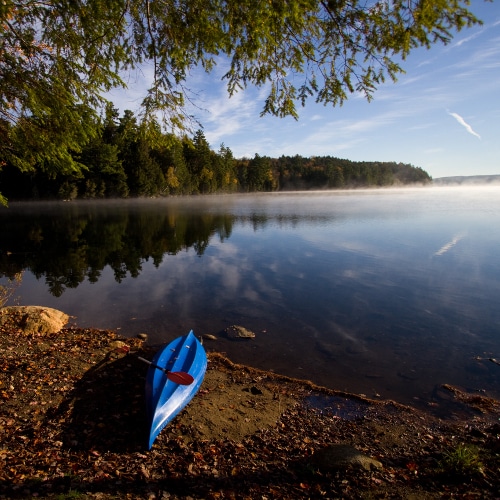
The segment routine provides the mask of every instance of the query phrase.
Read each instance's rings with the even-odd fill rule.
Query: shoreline
[[[107,330],[68,328],[54,334],[26,335],[22,330],[0,328],[0,347],[3,354],[0,366],[0,498],[68,498],[71,493],[76,498],[319,498],[426,498],[461,497],[476,492],[482,498],[494,498],[500,484],[500,402],[480,396],[470,396],[450,387],[445,389],[466,412],[468,417],[443,419],[391,401],[377,401],[234,363],[219,353],[209,353],[209,369],[199,392],[182,413],[161,433],[150,452],[145,449],[144,381],[147,369],[136,356],[152,357],[153,351],[138,338],[126,338]],[[331,450],[355,449],[364,459],[335,466]],[[458,454],[459,449],[473,453],[467,460]],[[131,350],[126,355],[119,348],[126,344]]]

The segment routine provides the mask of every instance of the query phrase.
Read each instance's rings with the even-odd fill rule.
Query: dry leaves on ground
[[[442,388],[455,409],[455,417],[447,420],[389,402],[374,402],[234,364],[220,355],[211,353],[206,379],[194,400],[160,435],[151,451],[146,451],[146,423],[144,393],[146,367],[136,356],[152,357],[152,352],[137,339],[124,339],[109,331],[69,329],[45,337],[27,336],[18,331],[0,331],[0,498],[58,497],[103,498],[409,498],[451,498],[494,497],[500,484],[500,413],[498,403],[487,398],[470,400],[456,388]],[[346,444],[383,465],[367,470],[353,466],[336,469],[318,461],[319,452],[334,444]],[[466,467],[465,458],[453,455],[462,445],[475,452],[476,463],[460,471],[449,457],[461,460]]]

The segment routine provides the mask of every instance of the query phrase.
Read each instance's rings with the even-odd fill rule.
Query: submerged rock
[[[205,340],[209,340],[216,341],[217,339],[218,338],[214,335],[210,334],[204,334],[200,337]]]
[[[241,326],[237,325],[232,325],[225,329],[226,335],[227,333],[228,338],[233,339],[251,339],[255,338],[255,333]]]

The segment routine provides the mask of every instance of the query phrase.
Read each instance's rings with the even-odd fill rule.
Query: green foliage
[[[236,177],[235,160],[231,150],[223,144],[221,144],[218,154],[214,156],[214,169],[216,177],[215,181],[218,191],[227,192],[231,192],[236,190],[238,182]]]
[[[271,159],[267,157],[262,157],[256,154],[254,158],[249,161],[242,176],[242,185],[249,191],[269,191],[273,190],[273,176],[272,172]]]
[[[332,157],[321,157],[305,158],[298,155],[292,157],[283,156],[276,160],[272,160],[272,173],[278,184],[275,189],[284,190],[311,189],[331,189],[390,186],[398,186],[410,184],[427,184],[431,182],[431,177],[423,169],[407,164],[392,162],[354,162],[349,160]]]
[[[456,448],[445,453],[439,465],[440,470],[447,474],[462,477],[469,477],[482,473],[483,469],[483,465],[480,460],[478,448],[462,444],[459,444]]]
[[[80,196],[84,198],[123,197],[128,196],[129,192],[126,175],[119,157],[118,145],[104,142],[103,137],[97,137],[88,144],[82,151],[79,157],[80,162],[86,166],[87,170],[84,176],[84,182],[80,182]]]
[[[193,193],[207,193],[214,192],[213,185],[214,174],[212,164],[212,153],[209,145],[202,131],[198,130],[195,134],[192,143],[184,141],[184,153],[191,180],[191,188]]]
[[[74,159],[70,151],[77,151],[92,136],[96,110],[102,101],[100,94],[121,83],[116,70],[128,59],[121,43],[121,34],[126,27],[125,19],[119,19],[125,5],[122,1],[55,2],[45,3],[31,0],[23,3],[7,0],[2,2],[0,12],[0,159],[11,163],[24,170],[44,168],[51,172],[78,172],[83,168]]]
[[[305,158],[298,155],[276,159],[258,155],[251,159],[236,160],[228,147],[222,144],[218,152],[212,151],[202,131],[198,130],[192,139],[184,136],[182,140],[171,134],[163,134],[157,128],[153,140],[131,111],[126,111],[121,118],[112,106],[108,106],[101,121],[96,121],[93,137],[78,151],[71,152],[73,161],[82,166],[82,171],[62,171],[57,174],[44,168],[21,171],[8,162],[0,172],[0,184],[5,194],[11,199],[58,199],[71,200],[76,198],[149,197],[190,194],[230,193],[240,191],[267,191],[309,189],[329,189],[401,185],[418,183],[425,184],[432,180],[424,170],[410,165],[392,162],[354,162],[333,157],[319,157]]]
[[[192,118],[185,113],[185,102],[192,97],[187,84],[191,69],[201,67],[210,73],[218,59],[229,60],[229,69],[224,77],[229,95],[251,84],[258,87],[269,85],[270,90],[263,107],[263,114],[298,117],[296,103],[305,104],[309,97],[326,104],[340,105],[352,92],[361,91],[369,100],[377,86],[387,78],[395,79],[403,70],[397,61],[406,57],[416,47],[429,47],[436,42],[449,43],[455,31],[481,22],[468,11],[469,0],[403,0],[367,2],[363,0],[340,1],[320,0],[166,0],[159,2],[137,0],[25,1],[3,0],[0,5],[0,160],[25,171],[40,170],[52,176],[63,174],[76,176],[85,171],[85,164],[78,162],[78,155],[87,144],[98,136],[95,124],[99,112],[107,107],[103,95],[112,88],[125,86],[124,74],[141,64],[149,64],[153,71],[151,86],[142,100],[141,133],[154,137],[158,131],[157,114],[161,111],[162,123],[168,133],[190,129]],[[212,191],[216,172],[201,168],[202,175],[192,190],[203,192]]]

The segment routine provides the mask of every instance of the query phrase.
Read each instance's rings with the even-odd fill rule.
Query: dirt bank
[[[201,390],[179,417],[161,433],[151,451],[145,450],[146,436],[144,385],[147,367],[136,358],[154,355],[139,339],[120,338],[114,332],[88,329],[68,329],[46,336],[25,335],[21,330],[3,329],[0,333],[0,498],[142,498],[146,499],[213,498],[495,498],[500,485],[500,405],[496,401],[443,386],[443,393],[456,409],[446,420],[390,402],[375,402],[235,364],[217,353],[209,354],[209,367]],[[349,445],[381,467],[362,468],[359,464],[335,466],[321,452],[336,444]],[[131,348],[129,353],[122,352],[123,343]]]

